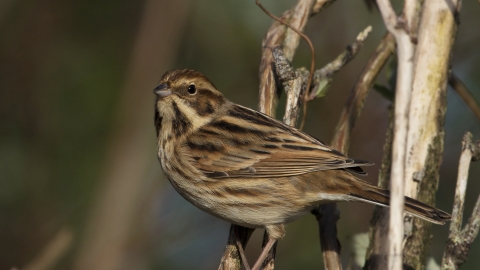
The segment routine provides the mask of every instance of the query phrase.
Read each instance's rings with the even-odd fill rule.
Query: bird
[[[188,69],[176,69],[165,73],[153,91],[156,96],[154,120],[157,137],[158,159],[167,178],[177,192],[196,207],[230,223],[250,228],[265,228],[268,234],[268,242],[252,269],[257,270],[274,243],[285,235],[284,224],[294,220],[309,212],[318,205],[333,202],[356,201],[385,206],[389,205],[389,191],[373,185],[359,178],[367,173],[360,167],[374,165],[367,161],[350,158],[310,135],[257,111],[229,101],[206,76],[197,71]],[[436,224],[442,224],[451,219],[450,214],[406,196],[404,212]]]

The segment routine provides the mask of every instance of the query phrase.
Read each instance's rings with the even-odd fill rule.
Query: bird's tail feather
[[[451,215],[441,210],[411,198],[405,196],[405,203],[404,210],[410,214],[436,224],[445,224],[445,221],[451,220]],[[349,195],[353,197],[357,200],[371,203],[383,206],[389,206],[390,196],[390,192],[388,191],[366,183],[362,181],[362,187],[352,189],[352,191]]]

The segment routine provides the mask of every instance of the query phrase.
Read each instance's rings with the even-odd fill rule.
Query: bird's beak
[[[156,87],[153,91],[155,94],[161,98],[163,98],[171,95],[172,93],[173,92],[169,89],[167,84],[165,83],[163,83]]]

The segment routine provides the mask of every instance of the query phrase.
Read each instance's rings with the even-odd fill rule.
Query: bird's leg
[[[263,262],[267,256],[270,250],[273,246],[275,243],[277,239],[269,237],[269,240],[262,251],[262,252],[251,270],[259,270]]]
[[[242,244],[240,240],[239,231],[238,233],[238,228],[239,227],[235,226],[236,238],[236,243],[238,251],[240,255],[240,256],[245,268],[245,270],[250,270],[250,267],[246,258]]]

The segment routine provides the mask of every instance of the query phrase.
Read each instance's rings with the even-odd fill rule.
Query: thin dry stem
[[[230,229],[229,236],[218,270],[238,270],[241,268],[243,259],[242,259],[240,250],[244,250],[248,241],[253,233],[254,229],[246,228],[241,226],[235,225],[231,225]]]
[[[389,252],[388,269],[395,270],[402,270],[402,264],[403,220],[404,196],[404,183],[405,175],[404,168],[406,152],[405,143],[407,138],[408,124],[408,120],[407,116],[410,103],[413,75],[413,68],[414,46],[411,40],[405,25],[409,25],[405,18],[399,20],[394,11],[389,0],[377,0],[378,6],[380,10],[385,24],[390,33],[394,36],[397,44],[398,65],[397,72],[397,79],[395,101],[395,116],[393,145],[392,162],[391,187],[389,233]]]
[[[331,82],[333,75],[352,60],[360,50],[362,46],[364,41],[368,36],[372,29],[372,27],[368,25],[363,31],[358,34],[356,39],[353,43],[346,47],[346,49],[331,62],[326,65],[320,69],[315,71],[314,76],[314,83],[315,87],[309,92],[308,100],[312,100],[319,94],[317,88],[323,85],[329,84]]]
[[[273,55],[275,66],[277,76],[282,84],[287,96],[286,99],[286,110],[283,118],[283,122],[291,126],[295,126],[300,112],[300,108],[303,101],[303,94],[305,90],[306,81],[309,73],[303,68],[294,71],[280,46],[278,46],[273,49]]]
[[[332,142],[332,146],[339,151],[346,154],[348,151],[351,131],[353,128],[360,114],[366,99],[379,73],[389,58],[395,50],[395,42],[391,34],[387,33],[380,42],[377,48],[368,61],[351,92],[346,104],[342,112],[338,123],[336,127],[334,137]]]
[[[302,120],[300,125],[300,129],[303,129],[306,120],[306,116],[307,102],[317,97],[321,97],[326,93],[335,73],[339,71],[342,67],[349,63],[356,55],[359,51],[362,46],[364,41],[368,36],[371,31],[371,26],[367,26],[362,32],[360,32],[357,36],[356,40],[350,45],[338,56],[331,62],[326,65],[320,69],[314,72],[314,85],[309,93],[305,93],[305,97],[306,97],[303,109],[303,113]]]
[[[268,31],[262,45],[263,49],[259,75],[260,75],[260,86],[259,90],[260,94],[259,111],[263,112],[271,116],[275,116],[275,108],[277,100],[277,87],[275,83],[275,78],[272,64],[273,62],[272,49],[277,46],[283,46],[283,49],[286,53],[287,59],[291,61],[298,46],[298,39],[301,37],[308,39],[302,32],[309,18],[313,13],[312,7],[316,2],[312,0],[300,0],[294,8],[286,12],[280,17],[276,17],[269,12],[256,0],[257,5],[269,16],[273,18],[275,21]],[[314,67],[314,61],[311,62],[311,71]],[[287,29],[293,29],[293,36]],[[313,50],[313,45],[310,49]],[[299,35],[301,32],[302,36]]]
[[[388,262],[387,251],[385,250],[388,243],[389,209],[385,207],[376,206],[373,213],[370,223],[370,243],[367,252],[367,256],[364,269],[367,270],[387,269]],[[380,188],[387,189],[389,184],[391,169],[392,150],[394,118],[393,113],[394,109],[390,106],[389,111],[389,119],[385,142],[383,148],[383,156],[381,164],[381,167],[378,178],[378,185]]]
[[[342,269],[342,266],[340,258],[341,245],[336,236],[337,232],[336,223],[340,217],[340,212],[336,207],[336,203],[332,203],[323,205],[312,210],[312,214],[316,217],[319,228],[321,246],[325,269],[340,270]]]
[[[298,29],[294,26],[283,19],[276,16],[271,13],[257,0],[256,0],[256,4],[270,17],[276,21],[288,27],[287,32],[291,30],[303,38],[307,43],[311,51],[311,57],[310,74],[312,74],[314,70],[315,62],[315,50],[311,41],[303,32],[302,34],[303,28],[302,30]],[[287,51],[285,53],[288,59],[293,59],[294,52],[298,46],[299,42],[297,38],[293,39],[294,38],[290,39],[286,38],[284,42],[285,47]],[[307,90],[311,84],[312,80],[312,75],[310,75],[307,85]],[[297,14],[301,14],[301,12],[294,12],[293,14],[294,18]],[[305,3],[309,3],[306,0]],[[312,3],[314,1],[309,1]]]
[[[478,100],[471,94],[471,90],[470,92],[467,87],[455,73],[451,72],[450,76],[449,77],[449,83],[451,86],[458,94],[466,104],[472,111],[476,117],[480,120],[480,106]]]
[[[449,237],[446,248],[444,252],[442,263],[442,269],[458,269],[458,267],[466,261],[471,244],[478,234],[480,226],[480,195],[478,198],[471,216],[463,231],[462,228],[462,223],[466,190],[468,178],[468,173],[471,161],[477,161],[480,157],[480,142],[473,144],[471,133],[467,132],[464,136],[462,142],[462,152],[459,163],[458,173],[454,204],[452,215],[452,221],[450,225],[450,230]]]
[[[55,265],[68,250],[71,246],[73,242],[73,233],[71,229],[67,228],[62,228],[55,236],[41,251],[31,262],[22,268],[24,270],[44,270],[53,269]]]

